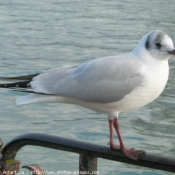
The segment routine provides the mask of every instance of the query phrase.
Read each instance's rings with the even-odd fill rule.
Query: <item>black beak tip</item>
[[[168,51],[168,54],[173,55],[175,55],[175,49],[171,50],[173,51]]]

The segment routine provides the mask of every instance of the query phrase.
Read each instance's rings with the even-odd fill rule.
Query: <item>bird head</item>
[[[164,32],[160,30],[155,30],[150,32],[144,36],[143,36],[135,50],[137,51],[140,50],[145,51],[154,58],[161,60],[168,60],[171,55],[175,55],[175,50],[172,39]]]

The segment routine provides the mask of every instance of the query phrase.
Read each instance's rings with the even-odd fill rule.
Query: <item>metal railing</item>
[[[90,173],[95,175],[97,171],[97,158],[101,158],[110,160],[120,162],[126,163],[139,166],[152,168],[154,169],[161,170],[169,172],[175,172],[175,158],[162,156],[147,153],[139,156],[139,160],[137,161],[132,160],[125,156],[122,152],[118,151],[115,151],[109,148],[109,146],[104,146],[76,140],[64,138],[62,137],[44,134],[36,133],[31,133],[27,134],[24,134],[17,137],[8,143],[4,146],[1,152],[2,156],[0,163],[2,162],[9,163],[7,162],[13,163],[13,160],[15,160],[15,157],[19,150],[23,147],[27,145],[31,145],[60,150],[71,152],[79,154],[79,171],[81,172],[82,171]],[[18,165],[20,164],[18,161]]]

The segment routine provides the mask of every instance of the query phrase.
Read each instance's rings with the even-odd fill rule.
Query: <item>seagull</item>
[[[144,106],[156,99],[162,92],[166,85],[169,74],[169,69],[168,60],[171,55],[175,55],[175,50],[172,39],[164,32],[160,30],[154,30],[143,36],[134,50],[125,54],[100,58],[89,61],[79,65],[80,66],[56,68],[35,74],[15,77],[1,77],[0,81],[8,81],[11,83],[4,84],[0,84],[0,88],[7,88],[18,91],[30,93],[31,94],[17,98],[16,103],[18,105],[37,103],[58,103],[73,104],[96,111],[100,113],[108,114],[110,138],[109,142],[111,149],[122,151],[124,155],[134,160],[138,160],[140,154],[144,154],[146,152],[142,150],[137,150],[133,148],[129,149],[125,147],[120,130],[119,125],[118,117],[120,113],[124,113],[132,111]],[[114,128],[116,132],[119,140],[119,145],[115,144],[114,139]]]

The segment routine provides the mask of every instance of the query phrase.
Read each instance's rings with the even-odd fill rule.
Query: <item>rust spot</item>
[[[30,165],[21,167],[24,168],[29,169],[32,173],[34,175],[45,175],[45,171],[44,171],[43,167],[40,166],[36,164],[32,164]]]

